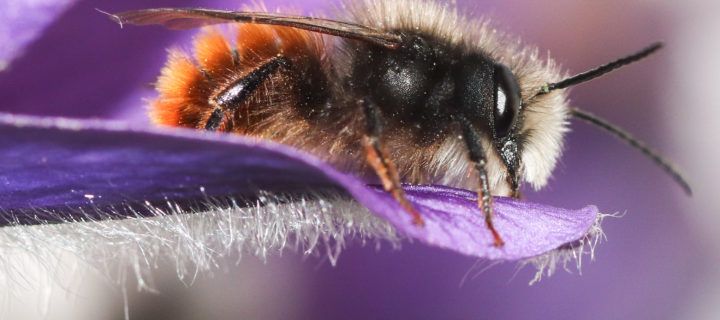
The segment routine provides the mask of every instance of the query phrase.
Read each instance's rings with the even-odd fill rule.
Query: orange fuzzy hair
[[[314,33],[292,28],[275,26],[251,24],[238,24],[236,45],[234,49],[218,27],[206,27],[194,40],[194,58],[178,48],[169,50],[168,60],[156,84],[156,88],[160,94],[150,105],[150,116],[153,123],[161,125],[187,127],[203,129],[214,108],[211,101],[217,93],[267,61],[279,55],[286,56],[301,75],[305,68],[318,67],[322,41],[321,37]],[[297,104],[297,90],[293,74],[280,71],[270,77],[237,111],[232,113],[231,119],[221,124],[220,131],[229,131],[238,133],[263,135],[255,125],[267,121],[267,115],[290,109],[283,107]]]

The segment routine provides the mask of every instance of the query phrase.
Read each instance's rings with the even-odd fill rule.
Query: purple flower
[[[27,2],[19,1],[8,2],[2,5],[2,9],[0,12],[0,21],[4,21],[0,26],[0,42],[4,45],[0,49],[0,70],[4,69],[11,63],[13,59],[22,54],[25,47],[38,37],[49,24],[66,9],[74,3],[74,0],[49,0],[47,1],[31,1]]]
[[[422,228],[413,226],[409,217],[387,193],[367,186],[356,178],[340,172],[304,153],[267,141],[235,136],[213,135],[201,132],[177,130],[157,130],[109,122],[40,117],[22,117],[9,115],[2,116],[0,124],[4,139],[0,143],[0,155],[6,160],[2,166],[4,182],[0,188],[0,197],[6,225],[48,223],[155,215],[160,202],[168,202],[184,210],[194,212],[212,209],[201,199],[231,196],[244,199],[248,207],[260,192],[293,194],[335,189],[348,194],[373,213],[391,224],[401,234],[431,245],[454,250],[468,255],[501,260],[514,260],[538,256],[584,239],[597,219],[597,209],[591,206],[578,210],[568,210],[506,198],[497,198],[495,224],[508,244],[500,248],[494,247],[473,192],[438,186],[407,186],[408,196],[428,223]],[[74,101],[76,110],[106,109],[111,102],[106,100]],[[28,92],[19,92],[30,100],[13,105],[27,105],[49,93],[40,88],[41,93],[27,97]],[[107,98],[106,90],[96,84],[93,89],[104,94],[94,94],[89,99]],[[64,85],[53,85],[46,90],[68,90]],[[138,48],[115,48],[136,55]],[[5,92],[11,102],[18,92]],[[35,83],[42,78],[28,79],[28,88]],[[18,50],[2,53],[10,59]],[[141,110],[142,101],[129,102]],[[341,219],[332,223],[340,225],[350,223]],[[137,81],[121,85],[138,87]],[[106,22],[101,28],[116,27]],[[296,231],[279,221],[281,227]]]
[[[259,193],[297,194],[301,193],[346,192],[376,215],[387,221],[402,234],[429,244],[457,251],[469,255],[493,259],[514,260],[537,256],[584,238],[597,219],[597,209],[592,205],[580,210],[566,210],[509,198],[497,198],[495,223],[508,244],[500,248],[492,246],[492,237],[477,206],[476,193],[440,186],[407,186],[408,199],[412,201],[427,222],[423,228],[413,225],[409,216],[388,193],[366,185],[356,178],[338,171],[307,154],[276,143],[235,135],[221,135],[182,129],[169,130],[134,128],[123,123],[92,120],[75,120],[4,115],[0,119],[0,155],[3,159],[3,183],[0,187],[0,198],[5,220],[1,225],[23,225],[157,215],[157,208],[167,201],[185,211],[211,210],[204,199],[232,196],[238,206],[252,206]],[[325,213],[339,220],[327,224],[327,228],[340,228],[358,218],[348,214],[342,215],[328,207]],[[292,232],[301,230],[279,220],[262,228],[260,233],[276,227]],[[314,215],[319,213],[303,211],[302,215]],[[377,236],[371,232],[365,236]]]
[[[218,255],[236,249],[263,257],[289,245],[301,250],[327,248],[329,257],[336,257],[336,250],[351,243],[404,243],[402,253],[358,248],[346,251],[337,267],[319,273],[290,256],[278,263],[300,270],[303,295],[313,304],[302,315],[310,317],[347,315],[362,308],[355,317],[470,318],[483,314],[489,317],[525,318],[545,314],[561,314],[568,318],[671,317],[687,290],[695,253],[673,196],[676,189],[668,182],[641,158],[591,129],[574,125],[568,151],[547,191],[528,193],[530,200],[576,208],[591,202],[610,212],[629,212],[622,220],[608,225],[611,241],[604,246],[602,259],[585,270],[584,276],[561,275],[528,290],[524,275],[508,285],[514,266],[496,268],[461,288],[456,285],[473,260],[433,245],[500,261],[535,256],[557,247],[571,253],[596,219],[592,207],[574,211],[506,199],[498,199],[497,225],[507,222],[508,246],[504,256],[496,255],[501,251],[484,244],[488,232],[479,218],[472,192],[434,186],[408,187],[410,198],[432,222],[425,230],[403,224],[404,216],[386,194],[291,149],[270,142],[255,143],[241,137],[149,128],[142,100],[154,95],[151,85],[165,59],[165,47],[186,42],[189,33],[152,28],[119,28],[94,8],[112,12],[150,7],[191,6],[233,9],[238,3],[219,0],[200,4],[188,1],[130,2],[107,4],[80,2],[35,25],[34,41],[12,37],[0,47],[0,61],[8,62],[0,74],[0,171],[0,206],[9,220],[0,224],[93,219],[101,221],[0,229],[3,258],[18,247],[45,257],[53,256],[49,248],[60,248],[100,263],[128,259],[126,265],[139,266],[141,274],[153,269],[155,256],[176,257],[181,275],[216,267]],[[662,92],[656,79],[663,79],[664,60],[606,80],[633,93],[606,91],[606,87],[578,90],[572,100],[591,110],[607,110],[613,119],[659,119],[642,108],[657,105]],[[550,46],[557,40],[570,51],[552,52],[576,72],[665,35],[632,33],[634,22],[625,22],[622,31],[588,33],[617,44],[588,54],[589,41],[568,42],[563,28],[549,33],[548,26],[529,25],[529,42]],[[305,208],[355,213],[341,225],[329,215],[276,216],[259,213],[300,212]],[[497,11],[500,19],[509,16],[528,23],[538,16],[534,9],[525,13],[511,6]],[[258,231],[257,225],[282,221],[304,236],[300,239],[287,237],[282,229]],[[313,190],[302,205],[282,202],[296,190]],[[256,172],[238,171],[252,161],[243,150],[262,154]],[[648,138],[661,129],[646,128],[627,128]],[[15,20],[2,25],[13,33],[25,27]],[[531,261],[543,264],[559,257],[542,255]],[[652,93],[637,93],[637,83],[646,83]],[[653,12],[631,16],[633,21],[645,21]],[[430,245],[407,244],[408,237]],[[106,220],[113,213],[129,219]],[[262,177],[252,176],[254,185],[246,182],[249,175],[262,173]],[[624,298],[628,293],[637,299],[635,304]],[[609,103],[597,97],[619,97]],[[160,217],[160,213],[192,213]],[[252,221],[239,229],[238,222]],[[347,192],[358,200],[349,202]],[[67,120],[56,116],[86,119]]]

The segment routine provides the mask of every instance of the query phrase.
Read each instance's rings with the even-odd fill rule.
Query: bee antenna
[[[686,179],[665,159],[638,140],[634,138],[628,133],[604,120],[588,112],[575,108],[570,108],[571,115],[603,129],[619,138],[620,139],[630,144],[630,146],[638,150],[651,159],[656,164],[659,166],[679,184],[684,190],[688,196],[692,196],[692,190]]]
[[[635,53],[605,64],[591,70],[586,71],[565,79],[559,82],[552,83],[548,83],[542,86],[539,92],[534,96],[539,96],[548,93],[553,90],[562,89],[592,80],[614,70],[642,59],[662,48],[664,44],[661,42],[657,42]]]

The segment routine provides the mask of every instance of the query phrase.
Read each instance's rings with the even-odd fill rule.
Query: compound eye
[[[496,64],[494,69],[495,89],[495,104],[493,112],[495,137],[499,139],[508,135],[513,125],[521,107],[521,94],[519,86],[515,77],[509,68],[501,64]]]

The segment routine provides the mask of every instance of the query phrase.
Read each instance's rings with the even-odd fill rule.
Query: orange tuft
[[[239,24],[237,31],[237,48],[239,57],[242,64],[246,64],[257,65],[272,57],[276,56],[279,52],[276,42],[274,29],[277,27],[267,25],[251,24]]]
[[[300,58],[306,58],[308,54],[318,50],[315,46],[321,43],[321,37],[314,33],[299,29],[287,27],[275,27],[276,38],[275,42],[280,53],[286,56]]]
[[[188,55],[178,49],[170,49],[168,57],[168,61],[163,69],[155,87],[161,95],[150,105],[150,115],[152,122],[161,125],[195,127],[203,107],[207,102],[205,98],[209,95],[209,87],[207,81],[202,73]]]
[[[219,29],[215,27],[207,27],[194,39],[194,45],[195,49],[194,54],[196,60],[201,68],[209,74],[213,78],[224,78],[233,72],[234,64],[231,48],[226,39],[221,33]]]
[[[168,60],[155,86],[160,96],[150,104],[150,118],[155,124],[196,128],[203,129],[214,108],[211,101],[217,93],[267,61],[281,54],[293,62],[294,73],[306,75],[308,69],[317,68],[318,62],[308,61],[320,56],[321,37],[313,33],[295,28],[253,24],[237,24],[237,58],[235,58],[232,47],[219,28],[213,27],[205,28],[194,40],[194,50],[192,56],[178,49],[170,49]],[[283,70],[271,76],[268,84],[258,88],[243,106],[237,106],[231,114],[230,121],[223,121],[218,129],[224,131],[246,132],[247,128],[264,117],[250,119],[250,114],[275,114],[277,110],[271,110],[267,107],[296,104],[297,84],[284,73],[288,70]]]

